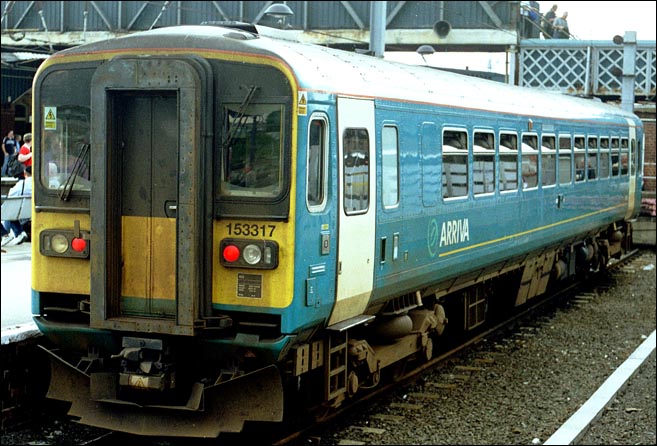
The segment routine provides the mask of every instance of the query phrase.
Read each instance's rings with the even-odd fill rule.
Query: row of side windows
[[[630,164],[630,141],[628,137],[558,134],[519,133],[511,131],[474,130],[471,141],[468,131],[462,128],[444,128],[440,137],[442,170],[436,174],[441,177],[442,199],[467,197],[472,193],[475,197],[500,192],[506,192],[552,186],[591,181],[630,174],[629,169],[635,170],[636,160]],[[430,134],[435,132],[435,126],[425,123],[423,127],[421,148],[423,194],[430,196],[431,180],[426,178],[428,172],[441,169],[431,153],[430,145],[425,140],[431,141],[434,148],[436,139]],[[395,182],[383,181],[383,196],[386,197],[386,185]],[[631,140],[632,152],[636,157],[635,141]],[[423,197],[424,205],[431,204]]]
[[[434,206],[441,195],[443,199],[467,197],[472,193],[475,197],[493,194],[498,190],[503,193],[515,191],[590,181],[628,175],[636,169],[636,158],[630,163],[630,152],[636,157],[636,142],[626,137],[560,134],[519,133],[514,131],[473,130],[471,145],[467,129],[461,128],[444,128],[441,134],[433,123],[423,123],[421,131],[420,149],[422,201],[425,206]],[[345,154],[343,184],[345,213],[349,214],[364,212],[369,208],[369,154],[367,129],[347,128],[342,135]],[[310,210],[322,210],[326,201],[328,152],[328,121],[324,116],[311,118],[308,137],[307,178],[307,204]],[[399,131],[396,125],[384,125],[381,132],[382,188],[383,207],[390,208],[396,206],[400,200]]]

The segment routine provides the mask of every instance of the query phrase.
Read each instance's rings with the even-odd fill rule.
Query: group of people
[[[568,12],[563,12],[561,16],[557,16],[558,5],[555,3],[545,15],[540,14],[540,4],[536,1],[523,1],[521,4],[522,24],[521,31],[524,38],[539,38],[539,32],[542,34],[544,39],[568,39],[571,37],[567,20]]]
[[[22,196],[31,196],[32,192],[32,134],[27,132],[22,139],[19,134],[15,136],[12,129],[3,139],[2,144],[2,177],[7,176],[10,158],[17,152],[17,160],[21,163],[22,171],[14,175],[17,180],[16,184],[9,190],[7,197]],[[31,219],[9,220],[4,220],[4,214],[1,226],[2,238],[2,247],[17,245],[29,240],[29,228]]]

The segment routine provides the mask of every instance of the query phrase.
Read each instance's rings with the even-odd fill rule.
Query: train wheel
[[[379,383],[381,378],[381,374],[380,369],[377,369],[371,376],[372,387],[373,386],[377,386]]]
[[[351,371],[347,379],[347,391],[349,396],[351,397],[355,396],[359,388],[359,379],[356,373],[357,372]]]
[[[433,356],[433,342],[431,338],[432,337],[429,337],[424,347],[423,348],[423,360],[427,362],[431,360]]]

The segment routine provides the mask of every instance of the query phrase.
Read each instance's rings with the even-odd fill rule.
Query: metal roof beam
[[[21,16],[17,22],[15,26],[15,28],[19,28],[21,24],[28,14],[34,5],[35,3],[35,1],[31,1],[25,10],[25,11]]]
[[[503,26],[503,22],[502,21],[499,17],[494,11],[492,7],[490,6],[488,1],[477,1],[488,16],[498,29],[502,27]]]
[[[365,25],[351,5],[349,1],[342,1],[340,2],[345,9],[352,18],[360,30],[361,30],[365,29]]]
[[[224,20],[228,21],[230,20],[229,16],[225,13],[217,1],[212,1],[212,3],[216,10],[217,10]]]
[[[106,25],[108,30],[112,32],[112,27],[109,21],[106,17],[103,12],[96,3],[95,1],[89,1],[92,6],[97,12],[101,19],[105,24]]]
[[[393,9],[388,16],[386,21],[386,25],[389,25],[394,19],[405,5],[408,2],[404,1],[399,1]]]

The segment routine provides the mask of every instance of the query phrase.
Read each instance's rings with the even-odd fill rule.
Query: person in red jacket
[[[32,167],[32,148],[31,150],[32,142],[32,133],[28,133],[24,135],[24,144],[20,149],[18,157],[18,161],[24,164],[25,167]]]

